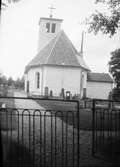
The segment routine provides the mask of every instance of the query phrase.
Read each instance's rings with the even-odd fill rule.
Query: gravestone
[[[49,95],[49,88],[47,87],[45,87],[45,97],[48,97]]]
[[[63,100],[65,97],[65,91],[63,87],[61,90],[60,96]]]
[[[50,90],[50,97],[53,97],[53,92],[54,91]]]
[[[71,96],[71,95],[70,91],[66,91],[66,100],[70,100]]]

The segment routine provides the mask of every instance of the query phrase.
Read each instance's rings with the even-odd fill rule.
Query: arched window
[[[55,33],[56,25],[55,23],[52,23],[52,27],[51,32],[54,33]]]
[[[38,71],[36,74],[36,85],[37,89],[40,88],[40,73]]]
[[[46,32],[49,33],[50,31],[50,23],[46,23]]]

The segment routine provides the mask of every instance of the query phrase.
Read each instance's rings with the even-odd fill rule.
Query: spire
[[[83,48],[84,36],[84,31],[82,31],[82,35],[81,44],[81,48],[80,53],[83,58]]]
[[[50,6],[52,7],[47,8],[50,9],[50,18],[54,17],[53,16],[53,14],[52,13],[54,9],[57,9],[53,7],[53,5]]]

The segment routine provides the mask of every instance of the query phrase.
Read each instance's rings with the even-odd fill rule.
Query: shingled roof
[[[26,71],[30,70],[29,69],[29,68],[41,65],[57,65],[68,66],[81,67],[87,70],[89,70],[89,69],[85,63],[82,57],[75,48],[64,32],[65,31],[60,31],[55,38],[50,41],[50,43],[45,46],[32,60],[26,67]]]
[[[87,76],[87,81],[96,82],[106,82],[113,83],[113,79],[111,77],[108,73],[95,73],[89,72]]]

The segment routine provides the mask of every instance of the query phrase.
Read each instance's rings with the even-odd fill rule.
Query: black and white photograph
[[[0,11],[0,166],[4,167],[120,167],[120,0],[43,0],[2,0]]]

